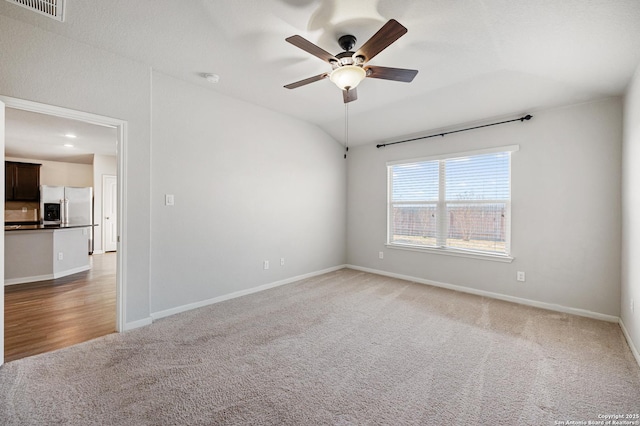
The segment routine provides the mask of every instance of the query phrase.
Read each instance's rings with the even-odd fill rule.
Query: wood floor
[[[116,328],[116,252],[90,256],[92,266],[90,270],[53,280],[5,286],[5,362],[69,346],[114,332]]]

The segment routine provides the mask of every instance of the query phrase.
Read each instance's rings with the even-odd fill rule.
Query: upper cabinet
[[[25,163],[5,161],[5,201],[39,201],[40,171],[41,164]]]

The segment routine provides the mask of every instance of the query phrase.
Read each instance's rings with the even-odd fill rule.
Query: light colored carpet
[[[62,424],[89,425],[331,424],[512,425],[553,425],[557,422],[599,420],[599,415],[640,413],[640,372],[618,325],[527,307],[346,269],[166,318],[150,326],[121,334],[115,334],[62,350],[8,363],[0,371],[0,423],[4,425]]]

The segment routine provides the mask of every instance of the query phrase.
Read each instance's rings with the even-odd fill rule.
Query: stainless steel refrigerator
[[[47,225],[67,225],[74,226],[91,225],[89,236],[89,253],[93,253],[93,192],[91,187],[69,187],[40,185],[40,223]],[[56,210],[60,213],[56,215],[51,215],[52,208],[57,206]]]

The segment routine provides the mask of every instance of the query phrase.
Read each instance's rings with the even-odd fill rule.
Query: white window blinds
[[[510,224],[511,190],[510,186],[511,152],[517,150],[517,146],[495,149],[388,164],[389,191],[388,196],[388,244],[457,250],[508,256],[510,252]]]

